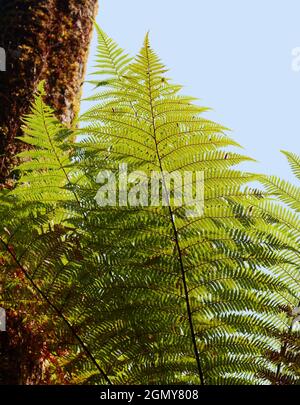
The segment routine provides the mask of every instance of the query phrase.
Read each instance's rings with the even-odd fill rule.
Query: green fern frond
[[[98,37],[97,58],[96,71],[93,75],[101,76],[105,75],[105,78],[101,81],[89,81],[94,84],[98,87],[104,86],[122,78],[122,76],[126,71],[127,66],[132,59],[129,55],[124,53],[123,49],[119,48],[117,44],[96,24],[95,25]]]
[[[181,86],[173,84],[166,75],[167,69],[150,46],[148,33],[138,56],[133,61],[97,26],[99,44],[97,61],[99,73],[106,78],[96,84],[103,90],[91,98],[95,103],[81,118],[81,128],[73,131],[84,136],[81,142],[71,145],[69,141],[70,131],[59,123],[52,110],[44,104],[42,86],[25,121],[23,140],[33,148],[21,154],[20,178],[13,192],[1,191],[0,260],[5,260],[3,276],[9,286],[18,283],[10,269],[18,267],[24,276],[20,297],[28,314],[33,302],[38,302],[38,313],[54,332],[53,351],[70,384],[269,384],[285,382],[296,383],[299,379],[297,331],[291,328],[290,309],[297,305],[299,281],[297,262],[299,234],[297,215],[277,206],[267,197],[269,192],[279,197],[297,212],[299,201],[298,189],[277,180],[239,171],[234,166],[251,159],[230,150],[239,145],[228,136],[226,128],[205,118],[206,108],[197,105],[194,98],[180,95]],[[116,204],[97,204],[99,173],[108,171],[120,180],[119,165],[127,165],[128,173],[138,170],[149,197],[152,189],[147,181],[155,173],[159,174],[158,192],[166,195],[165,204],[129,204],[129,199],[119,205],[120,191],[115,192]],[[173,191],[182,188],[178,180],[187,172],[200,173],[204,189],[203,196],[193,204],[190,196],[187,204],[176,205],[174,192],[168,193],[168,183],[175,183]],[[267,191],[248,188],[248,184],[258,179],[266,185]],[[196,196],[196,186],[189,177],[191,195]],[[138,200],[142,195],[131,188],[132,195]],[[64,350],[61,356],[54,349],[61,346]],[[11,299],[6,299],[5,305],[13,305]]]

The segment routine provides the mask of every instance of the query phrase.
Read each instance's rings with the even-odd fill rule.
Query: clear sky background
[[[99,0],[99,14],[97,21],[101,27],[125,49],[133,55],[139,51],[146,31],[150,30],[152,45],[163,61],[170,69],[169,76],[177,83],[184,85],[184,93],[200,98],[199,103],[214,109],[205,116],[232,129],[231,136],[244,147],[244,153],[258,160],[258,163],[247,164],[244,169],[270,174],[275,174],[289,180],[293,179],[287,163],[280,151],[282,149],[300,154],[300,73],[292,70],[292,50],[300,45],[300,0]],[[90,57],[88,72],[92,72],[97,40],[94,36]],[[84,96],[90,95],[91,88],[85,85]]]

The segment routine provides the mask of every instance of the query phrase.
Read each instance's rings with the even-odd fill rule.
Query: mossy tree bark
[[[93,25],[97,10],[97,0],[0,0],[0,47],[6,51],[6,72],[0,71],[0,187],[9,188],[13,182],[11,175],[11,170],[17,163],[16,154],[24,148],[23,144],[16,139],[21,133],[21,117],[28,112],[32,100],[38,84],[44,79],[46,90],[48,95],[46,100],[54,109],[62,122],[71,125],[79,109],[79,103]],[[18,331],[13,325],[22,325],[22,313],[16,308],[8,308],[7,314],[14,313],[13,319],[8,319],[9,328],[7,333],[0,332],[0,384],[33,384],[42,382],[37,368],[43,368],[39,355],[41,348],[45,346],[38,333],[31,332],[37,336],[31,336],[27,329],[23,327]],[[3,301],[3,283],[0,289]],[[30,356],[34,365],[30,364]],[[27,333],[21,333],[24,328]]]
[[[21,134],[20,125],[21,116],[27,113],[35,91],[38,84],[41,80],[45,80],[48,97],[46,101],[53,107],[61,120],[68,124],[72,122],[77,112],[93,25],[92,21],[97,11],[97,0],[23,0],[0,0],[0,47],[6,51],[6,72],[0,72],[0,184],[6,183],[9,178],[11,169],[16,163],[15,155],[22,149],[22,144],[15,138]]]

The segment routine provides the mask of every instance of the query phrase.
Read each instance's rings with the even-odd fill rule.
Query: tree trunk
[[[23,0],[0,0],[0,47],[6,51],[6,72],[0,72],[0,184],[8,181],[11,169],[16,163],[15,155],[25,146],[14,138],[21,134],[20,125],[22,116],[27,113],[35,91],[39,82],[44,79],[48,96],[46,100],[55,110],[62,121],[68,124],[72,122],[79,108],[79,102],[93,24],[97,9],[97,0]]]
[[[11,170],[17,163],[16,154],[26,147],[15,138],[21,135],[21,117],[28,112],[35,92],[40,81],[44,80],[47,94],[46,102],[53,107],[61,121],[70,126],[79,109],[79,103],[93,25],[97,10],[97,0],[0,0],[0,48],[1,52],[0,83],[0,187],[9,187],[13,180],[10,176]],[[39,338],[35,354],[29,343],[36,341],[36,336],[28,337],[28,331],[21,333],[20,328],[13,326],[22,324],[22,318],[16,322],[13,318],[8,320],[9,329],[7,333],[0,332],[0,384],[40,383],[33,374],[38,375],[37,369],[31,376],[28,366],[30,355],[35,363],[43,343]],[[3,72],[3,48],[6,55],[6,70]],[[6,307],[9,318],[10,309]],[[19,340],[20,332],[23,336]]]

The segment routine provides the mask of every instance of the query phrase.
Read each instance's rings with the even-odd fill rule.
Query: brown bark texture
[[[15,156],[24,146],[15,138],[21,135],[21,117],[28,112],[31,101],[39,83],[44,79],[46,90],[48,95],[46,100],[54,109],[61,120],[67,124],[71,124],[79,109],[79,102],[93,25],[97,9],[97,0],[0,0],[0,47],[6,51],[6,72],[0,72],[0,184],[7,182],[9,178],[11,170],[17,163]]]

